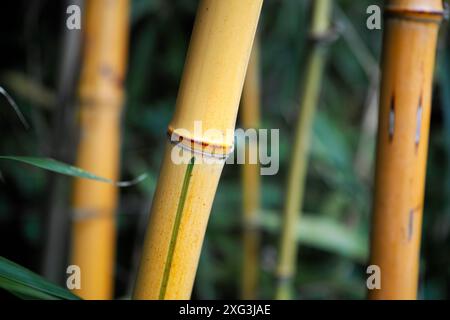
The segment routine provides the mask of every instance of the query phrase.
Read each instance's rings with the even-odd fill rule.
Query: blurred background
[[[315,119],[305,197],[304,214],[298,236],[299,248],[295,298],[303,299],[364,299],[365,295],[375,136],[377,121],[378,67],[382,41],[382,30],[368,30],[366,8],[372,4],[382,5],[382,1],[334,1],[333,25],[338,38],[330,47],[319,107]],[[132,0],[131,27],[125,108],[123,115],[121,180],[128,180],[146,171],[148,178],[135,186],[120,189],[120,205],[118,209],[118,235],[115,274],[116,298],[129,298],[134,280],[153,194],[155,190],[168,124],[172,115],[198,0]],[[0,2],[0,84],[14,99],[30,124],[30,129],[25,130],[4,98],[0,99],[0,155],[21,155],[51,157],[73,164],[77,138],[77,114],[76,91],[81,39],[79,32],[68,32],[65,26],[67,6],[77,1],[16,0]],[[279,223],[285,195],[285,183],[305,61],[311,0],[265,0],[259,27],[261,51],[262,107],[262,128],[280,128],[280,170],[277,175],[262,177],[261,262],[259,298],[272,299],[274,292],[274,274],[279,236]],[[52,262],[58,267],[45,270],[46,242],[49,212],[70,212],[71,179],[18,163],[0,160],[0,255],[64,285],[68,243],[58,243],[63,256]],[[422,242],[419,299],[449,299],[450,292],[450,39],[446,20],[441,27],[434,86]],[[226,165],[219,185],[206,235],[193,294],[194,299],[238,298],[240,293],[242,214],[242,193],[239,165]],[[69,228],[62,222],[59,230],[69,239]],[[1,291],[0,298],[11,296]]]

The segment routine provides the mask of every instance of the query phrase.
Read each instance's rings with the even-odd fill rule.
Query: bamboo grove
[[[339,163],[331,167],[315,162],[314,156],[320,153],[326,158],[333,152],[325,149],[340,139],[358,140],[353,127],[335,139],[332,126],[324,119],[323,112],[346,85],[333,80],[344,75],[349,64],[340,65],[338,51],[342,44],[362,48],[356,32],[342,29],[339,23],[347,13],[338,0],[311,0],[299,10],[290,12],[290,4],[269,3],[270,7],[283,6],[276,18],[265,21],[263,0],[198,0],[184,57],[165,52],[169,45],[166,16],[155,17],[152,5],[139,7],[132,0],[88,0],[83,3],[82,27],[76,37],[81,49],[80,65],[74,121],[78,127],[74,166],[51,162],[57,169],[37,160],[24,159],[20,161],[70,176],[70,227],[63,228],[58,208],[48,209],[49,229],[42,260],[45,276],[57,283],[64,253],[64,236],[69,242],[67,264],[79,267],[81,278],[80,286],[70,289],[77,297],[90,300],[108,300],[118,297],[115,285],[120,274],[121,287],[128,287],[124,298],[139,300],[176,300],[196,298],[196,278],[203,258],[207,270],[228,265],[223,261],[232,256],[238,263],[231,265],[234,294],[245,301],[263,298],[285,300],[301,298],[303,272],[322,278],[322,268],[303,271],[303,242],[354,259],[336,266],[333,281],[346,282],[348,278],[337,279],[343,272],[356,273],[368,267],[380,273],[377,288],[368,287],[367,272],[355,277],[367,299],[409,300],[420,299],[421,251],[424,220],[427,162],[432,144],[432,99],[435,74],[448,80],[448,73],[435,66],[445,12],[443,0],[384,0],[383,23],[378,34],[382,36],[380,64],[379,106],[373,103],[373,143],[373,186],[369,167],[362,181],[347,183],[346,197],[326,198],[321,191],[343,186],[325,176],[331,171],[358,170],[348,155],[325,160]],[[283,187],[275,190],[275,176],[263,177],[261,137],[250,138],[243,147],[236,143],[236,126],[256,131],[274,123],[283,128],[281,152],[285,160],[280,162]],[[119,205],[134,189],[118,189],[133,183],[120,183],[122,162],[136,164],[128,173],[161,165],[141,189],[148,195],[146,204]],[[273,57],[284,56],[267,41],[278,36],[293,20],[283,22],[284,15],[291,15],[308,27],[297,32],[305,38],[303,46],[291,43],[282,48],[296,48],[295,59],[291,52],[283,53],[289,62],[272,61]],[[132,230],[133,252],[129,253],[119,238],[119,215],[142,210],[149,214],[141,215]],[[226,163],[242,150],[246,163],[239,163],[238,183],[227,185],[220,184]],[[127,71],[144,61],[148,70],[164,69],[161,84],[147,83],[142,70],[130,76]],[[288,102],[290,89],[278,84],[295,60],[297,77],[288,78],[296,85],[294,103]],[[140,94],[151,100],[157,91],[174,99],[161,99],[162,115],[154,116],[153,103],[137,103]],[[221,233],[212,245],[205,236],[213,213],[219,205],[222,215],[213,233]],[[320,207],[335,210],[325,220],[307,206],[314,201],[328,203]],[[138,161],[122,148],[122,140],[136,148],[143,142],[143,157]],[[127,100],[128,82],[131,77],[143,89],[133,91],[131,102]],[[309,176],[323,169],[320,187],[310,184]],[[372,62],[360,69],[379,71],[373,57],[358,59]],[[136,142],[133,137],[139,130],[153,132]],[[238,249],[220,243],[227,237],[233,237]],[[154,47],[168,56],[167,60],[149,54]],[[74,82],[77,55],[73,54],[70,79]],[[122,131],[123,112],[133,125]],[[54,185],[49,198],[55,200],[61,193]],[[145,54],[131,54],[136,41]],[[157,19],[164,26],[155,30],[149,19]],[[129,260],[125,266],[117,263],[120,253]],[[214,200],[223,186],[222,203]],[[71,105],[60,96],[55,104]],[[281,120],[267,120],[278,111]],[[176,87],[165,86],[176,76]],[[352,206],[347,198],[365,204]],[[136,37],[131,37],[133,28],[140,29]],[[4,261],[0,255],[0,281]],[[257,163],[250,163],[251,154],[256,155]],[[201,292],[212,292],[213,283]],[[372,93],[378,90],[370,78]],[[348,94],[343,100],[358,100]],[[336,234],[347,236],[341,243]],[[63,125],[59,124],[57,132],[63,134]],[[64,186],[62,175],[56,186]],[[134,269],[124,276],[123,268]],[[177,59],[172,67],[164,64]],[[162,75],[155,71],[152,80]],[[364,226],[354,232],[357,223]],[[348,36],[341,42],[340,33]],[[361,212],[366,205],[367,217]],[[366,192],[366,197],[353,195]],[[214,281],[206,276],[201,281]],[[136,12],[145,7],[147,12]]]

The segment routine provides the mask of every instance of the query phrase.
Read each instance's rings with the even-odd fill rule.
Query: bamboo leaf
[[[302,244],[344,256],[356,261],[363,263],[368,259],[368,239],[362,234],[331,219],[315,214],[303,214],[297,223],[296,230],[297,241]],[[279,215],[273,212],[264,211],[261,217],[261,227],[270,232],[275,232],[279,229],[280,221]]]
[[[102,182],[113,183],[113,181],[109,179],[101,177],[81,169],[64,163],[50,158],[29,157],[21,156],[0,156],[0,159],[3,159],[16,161],[31,165],[40,168],[47,170],[65,175],[76,177],[83,178],[100,181]]]
[[[35,299],[58,300],[62,299],[67,300],[79,300],[80,298],[69,291],[46,280],[40,276],[29,270],[5,258],[0,256],[0,287],[23,299]]]
[[[0,86],[0,94],[3,95],[14,110],[17,115],[19,119],[26,129],[29,129],[29,125],[24,116],[15,102],[12,98],[4,88]]]
[[[138,184],[144,180],[149,176],[145,173],[144,173],[131,180],[127,181],[114,181],[94,174],[79,168],[56,160],[51,158],[30,157],[20,156],[0,156],[0,160],[1,159],[11,160],[20,162],[50,171],[69,176],[88,179],[113,184],[119,187],[129,187]]]

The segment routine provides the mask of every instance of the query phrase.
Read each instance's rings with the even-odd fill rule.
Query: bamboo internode
[[[379,119],[376,169],[370,264],[379,266],[381,271],[381,288],[368,291],[370,299],[415,299],[417,294],[419,266],[419,259],[426,165],[430,119],[432,83],[438,30],[443,13],[442,0],[422,1],[391,0],[387,2],[385,9],[386,17],[384,27],[384,35]]]
[[[123,99],[123,84],[126,66],[128,38],[128,22],[129,4],[128,0],[111,0],[107,1],[86,1],[86,17],[83,29],[85,33],[85,44],[80,86],[80,137],[76,165],[82,168],[106,178],[117,180],[119,165],[120,133],[120,122]],[[73,195],[73,231],[71,263],[79,266],[81,271],[81,289],[73,291],[84,299],[109,299],[113,297],[114,264],[115,256],[115,213],[117,202],[117,186],[84,179],[75,179]]]
[[[133,298],[138,299],[189,299],[191,294],[202,244],[214,196],[225,160],[208,163],[198,161],[199,155],[205,155],[204,146],[222,146],[224,150],[232,150],[233,136],[225,133],[234,129],[239,102],[251,49],[263,0],[202,0],[199,5],[181,82],[174,116],[169,127],[169,133],[178,135],[177,142],[190,141],[184,148],[169,142],[167,144],[156,192],[153,200],[150,219]],[[206,136],[194,134],[197,121],[201,121],[202,131],[214,130],[212,134]],[[184,160],[180,165],[173,161],[174,154]],[[200,146],[193,142],[200,142]]]

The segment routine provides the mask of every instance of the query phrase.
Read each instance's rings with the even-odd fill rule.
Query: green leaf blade
[[[69,176],[88,179],[103,182],[109,183],[113,183],[113,181],[109,179],[98,176],[94,174],[81,169],[50,158],[29,157],[23,156],[0,156],[0,160],[1,159],[16,161],[20,162],[50,171],[58,173]]]
[[[25,268],[3,257],[0,257],[0,287],[23,299],[65,300],[80,300],[80,298],[69,291],[46,280],[40,276]]]

